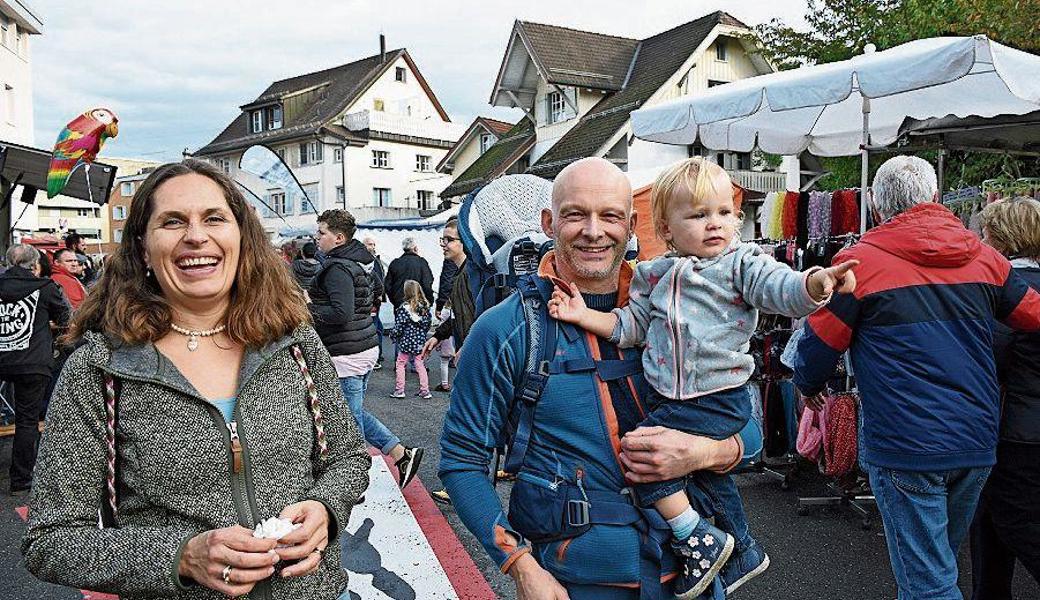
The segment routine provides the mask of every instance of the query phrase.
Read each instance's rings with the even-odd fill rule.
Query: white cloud
[[[196,149],[211,140],[238,114],[238,106],[252,100],[272,81],[349,62],[378,52],[378,33],[386,34],[388,49],[406,46],[453,119],[465,123],[478,114],[516,119],[516,111],[490,107],[487,102],[514,18],[637,38],[647,37],[716,10],[725,10],[751,25],[777,17],[800,24],[805,8],[805,0],[777,0],[768,3],[701,0],[666,0],[637,3],[630,0],[609,0],[566,2],[538,0],[525,5],[471,0],[452,2],[341,1],[299,0],[295,2],[193,1],[146,3],[130,0],[70,4],[64,0],[31,0],[30,5],[44,23],[44,35],[32,37],[36,146],[47,147],[65,124],[86,108],[107,105],[120,119],[120,136],[107,145],[102,154],[175,161],[184,147]]]

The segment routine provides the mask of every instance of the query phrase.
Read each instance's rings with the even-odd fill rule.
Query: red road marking
[[[497,596],[483,576],[420,480],[416,476],[403,492],[404,497],[460,600],[496,600]],[[398,471],[389,456],[383,456],[392,474]]]
[[[119,600],[117,595],[108,594],[86,590],[80,590],[84,600]],[[28,515],[28,506],[20,506],[15,508],[15,511],[23,521],[27,521]]]

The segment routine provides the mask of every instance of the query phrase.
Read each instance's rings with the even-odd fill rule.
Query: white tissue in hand
[[[302,525],[300,524],[295,524],[286,519],[277,517],[272,517],[256,525],[253,535],[254,538],[275,539],[279,539],[287,535]]]

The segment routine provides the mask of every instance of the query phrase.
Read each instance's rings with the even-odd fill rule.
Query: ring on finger
[[[232,565],[228,565],[223,568],[221,575],[224,583],[230,585],[231,583],[230,577],[233,569]]]

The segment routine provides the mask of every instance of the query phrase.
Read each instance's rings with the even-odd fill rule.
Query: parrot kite
[[[118,136],[118,119],[111,110],[104,108],[96,108],[85,112],[66,125],[60,133],[54,146],[47,176],[47,197],[52,198],[60,193],[65,187],[73,171],[81,165],[89,167],[108,138]]]

